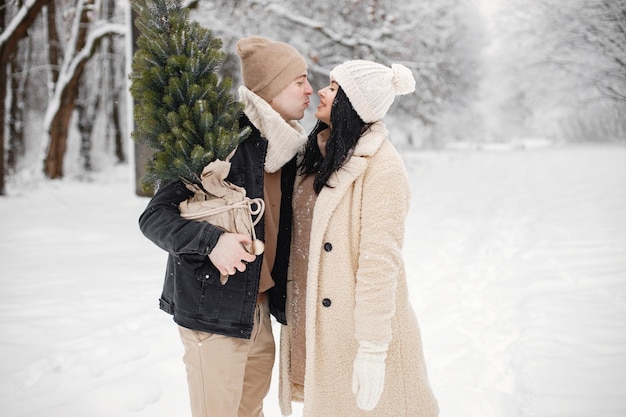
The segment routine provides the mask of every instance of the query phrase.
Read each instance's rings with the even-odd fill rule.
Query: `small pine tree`
[[[136,130],[131,134],[134,140],[142,142],[155,151],[152,158],[147,164],[147,174],[143,179],[144,187],[179,179],[200,185],[200,176],[203,169],[210,161],[227,157],[249,133],[249,129],[240,130],[238,121],[243,107],[231,94],[232,81],[229,77],[220,80],[216,72],[224,58],[221,39],[213,37],[211,31],[189,20],[189,11],[181,7],[180,0],[132,0],[131,4],[138,16],[136,23],[141,35],[137,39],[138,49],[133,58],[130,91],[136,103],[134,111]]]

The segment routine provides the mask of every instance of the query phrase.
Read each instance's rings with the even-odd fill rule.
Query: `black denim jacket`
[[[160,301],[160,308],[173,316],[176,323],[187,328],[241,338],[250,338],[253,325],[253,315],[256,304],[260,275],[262,256],[246,266],[246,270],[232,275],[225,285],[220,284],[218,269],[209,261],[208,255],[214,247],[223,231],[209,223],[183,219],[177,206],[192,195],[181,180],[163,186],[156,192],[139,219],[140,230],[149,239],[168,253],[165,280]],[[290,246],[292,217],[292,197],[296,166],[295,158],[282,168],[281,181],[282,198],[281,202],[279,230],[275,264],[271,273],[276,285],[270,290],[270,310],[279,322],[286,324],[285,313],[286,280]],[[250,125],[252,131],[248,138],[241,143],[231,159],[231,168],[227,181],[246,189],[246,195],[251,198],[263,198],[264,163],[268,142],[244,115],[240,121],[240,126]],[[255,227],[256,237],[264,241],[264,218]]]

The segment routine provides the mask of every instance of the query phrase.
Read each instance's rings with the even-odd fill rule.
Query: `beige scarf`
[[[274,173],[280,169],[296,155],[303,147],[307,140],[307,135],[301,125],[296,121],[286,121],[272,108],[270,104],[244,86],[239,87],[240,101],[245,105],[244,112],[252,123],[268,141],[268,149],[265,161],[265,172]]]

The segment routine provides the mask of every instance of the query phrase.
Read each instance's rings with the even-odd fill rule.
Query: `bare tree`
[[[101,97],[98,93],[90,95],[87,88],[81,88],[79,91],[79,96],[76,100],[76,109],[78,128],[80,139],[79,153],[82,167],[85,171],[91,171],[93,167],[92,153],[93,147],[92,136],[100,105]],[[96,83],[96,89],[100,89],[102,83]]]
[[[120,101],[122,96],[122,92],[126,87],[123,59],[116,59],[116,57],[124,55],[116,53],[115,40],[111,35],[105,41],[105,46],[102,51],[106,57],[105,61],[106,77],[102,86],[105,103],[104,106],[107,118],[111,122],[106,124],[107,132],[107,137],[112,137],[115,157],[118,163],[126,162],[126,155],[124,149],[123,133]],[[102,3],[107,21],[111,21],[114,19],[115,5],[115,0],[108,0]]]
[[[48,37],[48,56],[49,62],[50,86],[54,86],[58,82],[59,76],[59,71],[61,59],[61,44],[57,28],[56,12],[57,8],[54,1],[50,1],[47,8],[46,21],[47,25],[46,26]]]
[[[107,21],[111,14],[102,17],[93,0],[78,0],[63,3],[63,18],[59,17],[57,11],[58,4],[53,0],[24,0],[19,8],[14,5],[0,7],[5,16],[13,15],[0,36],[0,57],[3,63],[10,62],[10,66],[2,65],[0,71],[0,118],[3,122],[3,127],[0,131],[0,194],[4,194],[6,169],[5,164],[5,132],[11,132],[9,163],[14,167],[22,152],[20,147],[25,117],[31,117],[45,99],[27,107],[23,107],[25,102],[47,90],[42,82],[32,86],[30,75],[33,71],[42,73],[31,67],[28,50],[28,43],[19,44],[29,29],[31,37],[42,33],[41,25],[37,26],[37,17],[46,12],[41,22],[46,26],[46,42],[32,43],[34,55],[37,61],[34,65],[42,64],[41,58],[48,58],[48,100],[44,122],[44,129],[47,134],[46,139],[41,146],[44,150],[43,173],[50,178],[60,178],[63,174],[63,165],[68,135],[86,64],[92,57],[103,39],[126,34],[126,27],[122,24],[114,24]],[[117,102],[122,85],[116,79],[124,79],[125,75],[118,70],[111,98],[113,102]],[[116,132],[115,137],[117,157],[123,160],[122,135]],[[121,131],[119,114],[114,111],[110,113],[117,132]],[[12,86],[10,98],[16,100],[5,106],[8,86]],[[4,113],[7,108],[11,110],[10,119],[6,119]],[[21,108],[26,108],[31,113],[19,112]],[[11,74],[6,73],[7,68],[11,69]],[[20,47],[20,55],[15,53]],[[112,0],[108,4],[113,7]]]
[[[102,39],[112,33],[124,35],[126,31],[124,25],[108,24],[102,21],[94,25],[92,21],[93,9],[93,0],[80,0],[77,5],[70,38],[60,71],[59,81],[56,83],[52,98],[49,104],[44,123],[49,137],[49,141],[44,162],[44,173],[50,178],[61,178],[63,174],[63,161],[66,149],[70,122],[78,95],[80,80],[86,64]]]
[[[47,4],[49,0],[26,0],[12,19],[0,35],[0,62],[5,63],[10,61],[10,57],[15,53],[19,41],[26,36],[28,30],[35,20],[43,7]],[[7,89],[7,78],[6,65],[0,65],[0,120],[4,124],[0,132],[0,195],[5,195],[5,152],[4,148],[5,138],[4,119],[5,121],[5,104]]]
[[[22,41],[24,46],[12,56],[9,64],[10,84],[9,110],[8,129],[7,172],[14,172],[17,167],[17,161],[25,154],[25,147],[24,114],[26,110],[24,104],[26,96],[26,88],[28,81],[28,72],[23,69],[28,67],[31,60],[32,48],[32,39],[28,37]]]
[[[126,85],[124,67],[124,52],[117,51],[122,45],[118,36],[108,35],[102,39],[93,56],[87,63],[80,80],[80,86],[76,102],[75,117],[79,138],[79,167],[82,171],[89,172],[97,169],[99,164],[112,158],[118,163],[126,162],[126,154],[124,148],[124,128],[121,124],[120,114],[123,110],[123,106],[120,102],[121,94]],[[100,3],[101,9],[97,12],[109,22],[116,20],[116,9],[114,0],[105,0]]]

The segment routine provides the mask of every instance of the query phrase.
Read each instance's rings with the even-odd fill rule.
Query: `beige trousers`
[[[253,330],[250,340],[191,330],[180,326],[179,330],[185,351],[183,358],[186,368],[192,415],[194,417],[263,417],[263,400],[269,391],[275,355],[275,345],[271,327],[268,300],[256,305]]]

